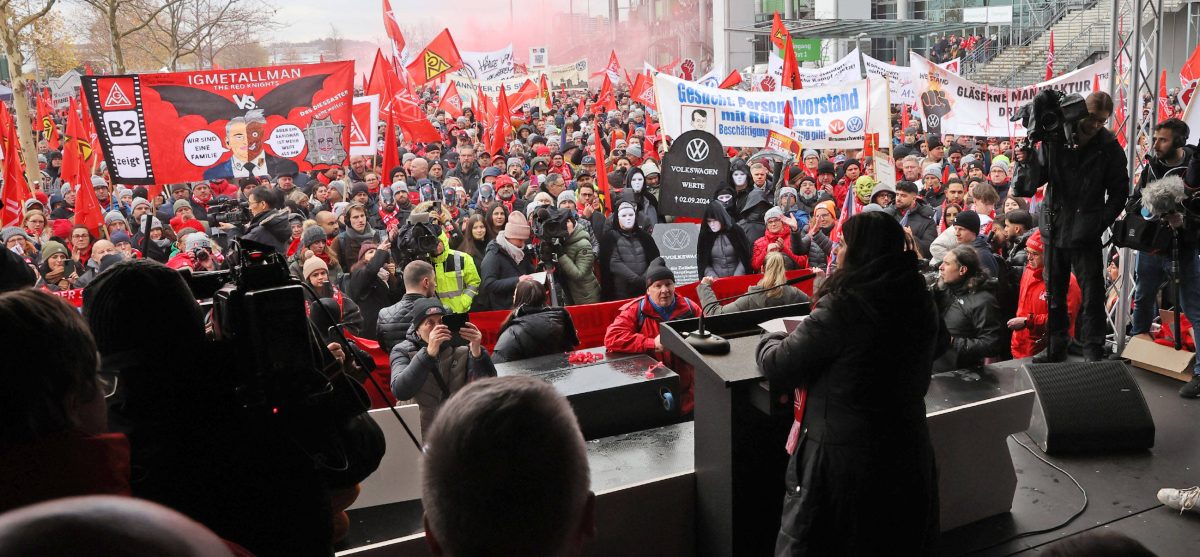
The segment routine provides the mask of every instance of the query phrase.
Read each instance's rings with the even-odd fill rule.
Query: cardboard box
[[[1134,366],[1185,382],[1189,381],[1192,377],[1193,362],[1195,358],[1195,353],[1185,350],[1176,351],[1173,347],[1156,344],[1148,334],[1144,334],[1129,338],[1121,357],[1129,358]]]

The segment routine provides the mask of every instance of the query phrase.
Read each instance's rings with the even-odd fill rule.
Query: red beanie
[[[56,219],[52,221],[51,230],[53,236],[65,240],[70,238],[73,227],[73,225],[69,219]]]
[[[1035,229],[1026,242],[1026,249],[1030,251],[1035,251],[1039,253],[1044,253],[1044,245],[1040,229]]]

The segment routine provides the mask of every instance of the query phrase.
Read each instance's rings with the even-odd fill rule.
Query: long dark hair
[[[546,303],[546,291],[542,285],[532,280],[522,280],[517,283],[514,292],[513,309],[501,324],[500,331],[505,330],[511,321],[523,307],[538,308],[544,307]]]
[[[905,234],[896,219],[885,212],[868,212],[859,214],[847,220],[843,226],[843,242],[846,247],[845,255],[838,262],[838,268],[821,287],[818,297],[822,297],[840,292],[847,293],[861,284],[874,279],[878,274],[878,267],[886,261],[897,262],[897,258],[905,255]]]
[[[980,257],[973,247],[965,245],[957,245],[950,252],[961,267],[965,267],[968,271],[962,276],[963,288],[969,292],[973,292],[977,290],[985,283],[988,278],[987,273],[982,270]]]
[[[464,232],[458,246],[455,249],[474,256],[482,256],[483,249],[473,237],[473,228],[476,223],[483,223],[485,227],[485,236],[482,243],[485,248],[487,243],[492,240],[494,236],[483,215],[471,215],[467,220]]]
[[[494,201],[486,205],[484,215],[484,221],[489,233],[489,238],[495,238],[502,230],[493,227],[492,216],[497,207],[504,211],[507,220],[509,212],[505,205],[498,201]]]

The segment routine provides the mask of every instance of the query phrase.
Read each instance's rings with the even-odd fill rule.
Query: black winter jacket
[[[1128,193],[1129,177],[1125,152],[1109,129],[1101,129],[1096,136],[1078,151],[1054,145],[1048,147],[1053,165],[1049,170],[1050,181],[1059,185],[1052,189],[1052,202],[1055,218],[1053,234],[1050,241],[1054,247],[1074,249],[1080,248],[1099,249],[1102,235],[1124,208]],[[1049,232],[1044,228],[1048,207],[1038,210],[1042,215],[1043,235]]]
[[[379,310],[377,321],[376,335],[382,350],[389,353],[393,347],[403,341],[407,336],[412,320],[411,310],[416,301],[426,297],[419,294],[405,293],[397,303]]]
[[[514,310],[511,318],[500,332],[492,358],[494,362],[507,362],[547,355],[572,351],[579,343],[574,325],[569,313],[562,307],[534,307],[522,306]]]
[[[393,303],[393,289],[397,278],[392,276],[390,284],[380,280],[377,274],[390,258],[389,251],[377,249],[372,259],[365,264],[351,272],[349,286],[349,295],[360,307],[363,317],[363,328],[361,337],[376,340],[376,329],[379,312],[383,308]]]
[[[482,268],[478,271],[481,277],[480,292],[473,301],[472,310],[499,310],[511,308],[514,293],[519,277],[536,272],[527,254],[520,263],[515,262],[512,257],[494,240],[488,243],[484,256]],[[479,307],[481,303],[486,305]]]
[[[1003,345],[1005,324],[1002,318],[997,300],[992,291],[994,281],[971,285],[961,282],[938,289],[937,298],[945,326],[951,337],[951,347],[934,365],[934,372],[948,371],[982,366],[985,358],[1000,355],[1006,349]]]
[[[921,254],[925,257],[929,257],[929,247],[939,234],[934,209],[923,201],[918,199],[914,208],[910,209],[906,217],[896,214],[897,220],[911,229],[913,235],[921,249]]]
[[[607,301],[619,300],[644,295],[646,288],[644,274],[651,260],[659,256],[659,250],[650,235],[635,225],[634,229],[629,231],[621,231],[615,212],[610,222],[609,228],[601,240],[600,253],[602,300]]]
[[[249,221],[246,232],[241,235],[241,239],[254,241],[272,247],[277,253],[286,256],[288,246],[291,240],[291,226],[288,220],[288,213],[280,210],[270,210],[256,216]]]

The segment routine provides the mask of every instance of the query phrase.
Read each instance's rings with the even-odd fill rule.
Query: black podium
[[[756,367],[755,350],[762,331],[757,324],[777,318],[807,315],[809,304],[797,304],[728,314],[705,318],[705,329],[729,339],[731,351],[724,355],[700,355],[685,342],[683,334],[697,329],[697,319],[668,322],[660,330],[663,347],[694,367],[695,422],[696,530],[697,556],[768,555],[772,553],[779,527],[785,471],[788,458],[784,445],[793,419],[790,392],[773,392]]]

